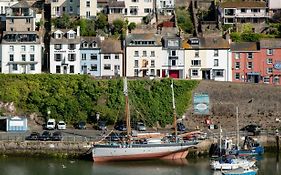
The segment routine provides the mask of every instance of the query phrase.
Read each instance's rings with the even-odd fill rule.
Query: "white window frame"
[[[273,55],[273,49],[267,49],[267,55]]]
[[[268,74],[272,74],[273,72],[273,68],[266,68],[266,73]]]
[[[267,64],[273,64],[273,59],[271,58],[267,58],[266,60]]]

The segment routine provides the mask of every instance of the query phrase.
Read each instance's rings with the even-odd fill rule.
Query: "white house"
[[[171,15],[173,13],[175,6],[175,1],[173,0],[156,0],[156,8],[158,13],[166,14]]]
[[[92,18],[96,16],[97,12],[97,0],[79,0],[79,3],[78,12],[77,12],[80,17],[85,18]]]
[[[183,47],[185,50],[185,67],[186,77],[189,79],[199,80],[206,79],[204,80],[226,81],[232,81],[232,72],[231,68],[232,63],[231,58],[230,47],[228,42],[222,38],[215,38],[212,37],[208,38],[191,38],[187,40],[183,41]]]
[[[119,77],[123,76],[123,52],[121,46],[121,41],[119,40],[107,38],[108,39],[102,39],[101,44],[101,64],[101,72],[100,72],[102,77],[111,77],[115,76]]]
[[[268,4],[269,14],[271,17],[276,13],[278,12],[279,14],[281,11],[281,0],[268,0]]]
[[[5,15],[6,13],[7,8],[11,7],[12,6],[17,3],[19,2],[16,0],[1,0],[0,3],[0,13],[1,15]]]
[[[80,73],[80,27],[77,27],[77,30],[75,31],[71,29],[57,29],[53,32],[51,37],[50,44],[49,63],[50,73],[65,74],[76,74]]]
[[[15,32],[7,31],[3,32],[3,36],[1,44],[1,52],[0,50],[1,56],[1,73],[12,73],[21,74],[19,73],[30,74],[41,73],[41,69],[42,65],[41,63],[42,57],[42,48],[43,46],[41,37],[39,37],[38,33],[33,31],[19,32]]]
[[[129,34],[126,39],[126,76],[129,77],[138,77],[155,76],[162,77],[163,53],[162,49],[161,36],[156,34],[150,33],[143,33],[141,34]]]

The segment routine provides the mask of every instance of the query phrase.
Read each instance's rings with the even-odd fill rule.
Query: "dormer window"
[[[55,38],[57,39],[61,39],[62,38],[62,34],[61,33],[57,33]]]
[[[191,39],[190,42],[192,45],[199,45],[199,39]]]
[[[74,39],[75,36],[74,33],[69,33],[68,35],[68,39]]]
[[[82,45],[83,48],[87,48],[88,47],[88,43],[87,42],[83,42]]]
[[[97,43],[95,42],[92,43],[92,48],[96,48],[97,47]]]

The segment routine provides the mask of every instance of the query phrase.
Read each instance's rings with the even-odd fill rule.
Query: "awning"
[[[260,73],[258,72],[250,72],[245,74],[249,75],[260,75]]]

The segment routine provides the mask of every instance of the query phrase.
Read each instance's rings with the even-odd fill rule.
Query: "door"
[[[82,69],[83,74],[87,74],[87,67],[88,66],[84,65],[83,64]]]
[[[26,65],[25,65],[20,66],[22,67],[22,73],[25,74],[27,73],[26,70],[27,72]]]
[[[179,70],[169,70],[169,77],[174,78],[179,78]]]
[[[210,80],[210,70],[202,70],[202,79],[205,80]]]
[[[67,74],[67,66],[63,66],[63,74]]]

